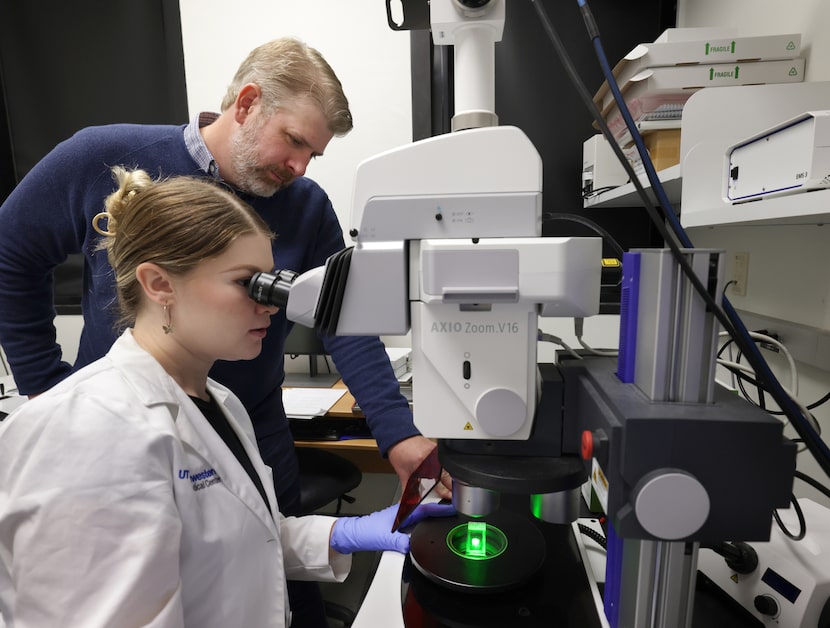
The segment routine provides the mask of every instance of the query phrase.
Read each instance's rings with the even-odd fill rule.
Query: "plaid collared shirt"
[[[221,180],[216,162],[206,145],[199,129],[210,124],[218,118],[220,115],[212,112],[201,112],[184,128],[184,138],[187,149],[201,169],[206,173],[217,179]]]

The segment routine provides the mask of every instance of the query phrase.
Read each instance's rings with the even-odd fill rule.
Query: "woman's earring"
[[[165,323],[162,327],[165,334],[171,334],[173,331],[173,327],[171,317],[171,311],[167,304],[163,304],[163,310],[165,319]]]

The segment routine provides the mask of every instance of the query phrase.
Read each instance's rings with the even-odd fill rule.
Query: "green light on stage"
[[[463,558],[473,560],[488,560],[501,554],[506,550],[508,543],[506,535],[498,528],[480,521],[471,521],[455,527],[449,532],[446,539],[449,548],[457,555]]]
[[[466,555],[473,558],[479,558],[486,557],[486,541],[487,527],[486,523],[480,522],[470,522],[467,526],[467,537],[464,549]]]

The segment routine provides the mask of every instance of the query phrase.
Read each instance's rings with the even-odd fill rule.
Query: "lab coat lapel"
[[[189,398],[184,396],[179,407],[179,414],[176,421],[182,440],[195,450],[206,462],[206,467],[214,469],[221,479],[226,488],[245,504],[268,528],[274,531],[275,524],[274,517],[267,507],[251,479],[243,467],[201,412]],[[260,472],[257,461],[260,457],[258,451],[251,452],[246,435],[240,433],[235,421],[231,418],[229,422],[240,438],[258,473]],[[271,501],[273,496],[267,492],[270,480],[262,477],[262,472],[259,476]],[[217,398],[220,408],[227,415],[223,401]]]
[[[246,431],[236,416],[243,415],[247,418],[247,413],[239,400],[233,396],[233,407],[231,407],[230,391],[208,379],[208,390],[228,418],[232,428],[239,438],[258,476],[268,498],[272,511],[271,515],[272,519],[276,519],[278,515],[278,506],[274,486],[273,475],[270,467],[265,464],[259,451],[252,425],[249,419],[246,424],[250,429]],[[254,487],[257,503],[262,503],[261,497]],[[243,468],[244,478],[253,485],[252,481]]]
[[[269,511],[248,474],[194,403],[153,357],[137,344],[130,330],[126,330],[109,351],[108,356],[115,368],[121,371],[125,382],[132,388],[138,398],[147,408],[164,406],[175,423],[178,435],[182,442],[205,460],[206,468],[213,468],[229,491],[244,503],[273,533],[277,534],[275,521],[277,506],[269,470],[264,464],[255,445],[251,443],[251,437],[240,430],[237,420],[229,417],[229,422],[240,438],[259,475],[270,501],[273,513]],[[229,415],[226,405],[228,394],[226,389],[209,383],[208,388],[225,414]],[[248,417],[239,403],[235,410],[241,419]],[[159,415],[161,422],[166,420]]]

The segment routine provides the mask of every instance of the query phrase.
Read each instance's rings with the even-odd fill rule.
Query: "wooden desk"
[[[341,398],[327,411],[326,416],[329,417],[350,418],[363,417],[361,412],[356,413],[352,411],[355,404],[355,399],[347,389]],[[341,388],[346,389],[345,385],[341,379],[336,382],[332,388]]]
[[[381,456],[375,439],[350,439],[337,441],[295,441],[295,447],[311,447],[331,451],[353,462],[363,473],[396,473],[387,459]],[[354,418],[362,415],[352,412],[355,400],[348,389],[344,394],[329,410],[325,415],[329,417]],[[347,388],[341,379],[332,387],[339,388]]]
[[[296,447],[311,447],[331,451],[351,461],[364,473],[396,473],[389,461],[381,456],[375,439],[353,439],[337,441],[295,441]]]

